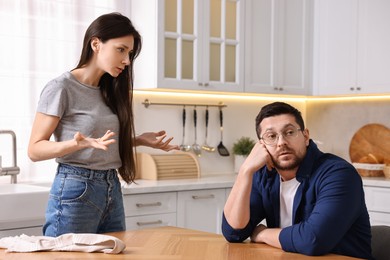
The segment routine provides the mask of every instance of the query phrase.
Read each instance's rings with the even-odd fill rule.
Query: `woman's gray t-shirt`
[[[99,149],[89,148],[83,149],[56,159],[57,162],[97,170],[117,169],[121,167],[121,160],[119,154],[118,142],[119,130],[119,122],[118,118],[105,103],[103,99],[99,88],[83,84],[76,80],[74,76],[69,72],[65,73],[49,82],[42,91],[38,105],[37,111],[44,114],[59,117],[60,121],[54,132],[55,141],[65,141],[73,139],[76,132],[92,138],[98,138],[103,136],[107,130],[111,130],[116,134],[113,138],[117,141],[109,146],[107,151]]]

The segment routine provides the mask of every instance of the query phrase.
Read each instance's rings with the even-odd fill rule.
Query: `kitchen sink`
[[[0,230],[4,230],[23,227],[42,225],[44,222],[44,217],[50,189],[50,187],[39,186],[28,184],[0,184]]]
[[[51,188],[52,184],[51,182],[38,182],[34,183],[29,183],[28,185],[40,187],[44,187]]]
[[[0,184],[0,196],[5,195],[9,195],[14,194],[16,195],[28,193],[45,192],[49,190],[48,187],[43,186],[39,185],[25,184]],[[3,207],[3,200],[1,200],[1,204]]]

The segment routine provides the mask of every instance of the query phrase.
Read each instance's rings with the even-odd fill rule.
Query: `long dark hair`
[[[91,47],[91,41],[93,37],[97,37],[103,43],[110,39],[122,37],[130,35],[134,37],[134,46],[133,50],[129,55],[130,64],[115,78],[106,72],[101,78],[99,84],[102,95],[106,103],[110,108],[118,117],[120,125],[119,140],[119,151],[122,164],[118,171],[123,180],[129,183],[133,182],[135,178],[135,156],[133,148],[135,147],[135,133],[133,111],[133,63],[135,59],[140,53],[142,45],[140,35],[133,25],[129,18],[118,13],[109,13],[101,16],[92,22],[85,33],[82,51],[78,65],[75,69],[83,67],[89,62],[93,55],[93,51]]]

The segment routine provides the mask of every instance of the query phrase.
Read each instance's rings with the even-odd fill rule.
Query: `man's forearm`
[[[250,218],[250,197],[252,186],[252,176],[241,171],[238,175],[234,185],[229,196],[225,205],[224,212],[226,219],[231,226],[236,229],[241,229],[245,227],[248,223]]]

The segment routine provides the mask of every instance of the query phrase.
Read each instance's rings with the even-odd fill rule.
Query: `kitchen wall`
[[[170,136],[174,137],[174,143],[180,144],[182,140],[182,125],[181,118],[182,106],[164,106],[152,105],[147,108],[142,104],[148,98],[150,102],[163,103],[216,104],[223,102],[227,106],[223,108],[224,116],[223,144],[231,151],[233,143],[242,136],[247,136],[257,140],[254,128],[254,120],[261,107],[265,104],[278,100],[287,102],[295,106],[302,111],[312,138],[320,142],[319,146],[322,151],[335,153],[349,161],[349,143],[354,133],[362,126],[369,123],[379,123],[389,127],[390,99],[369,99],[365,100],[343,99],[333,99],[319,100],[254,96],[218,95],[167,93],[148,91],[135,91],[134,98],[135,125],[137,133],[152,131],[166,130]],[[26,121],[23,117],[14,117],[14,123],[10,122],[12,127],[7,127],[1,122],[1,129],[8,128],[13,128],[18,136],[18,164],[21,169],[21,173],[18,177],[20,181],[52,181],[56,165],[53,160],[32,163],[27,156],[27,144],[31,126],[26,122],[23,126],[16,123]],[[233,156],[222,157],[216,152],[211,153],[202,151],[202,155],[199,159],[202,175],[233,173]],[[218,108],[210,107],[210,118],[208,136],[208,143],[213,146],[217,146],[220,141],[220,136]],[[193,106],[186,106],[187,115],[185,144],[194,144]],[[198,117],[197,135],[199,144],[203,144],[205,139],[204,107],[197,107]],[[4,165],[10,159],[10,145],[9,138],[5,136],[0,136],[0,152],[3,156]],[[150,148],[138,147],[137,152],[164,153]],[[1,177],[0,182],[9,182],[9,177]],[[0,122],[4,121],[4,117],[0,117]]]
[[[223,145],[226,146],[231,154],[233,143],[238,139],[243,136],[251,137],[252,139],[257,140],[255,129],[255,119],[261,107],[266,104],[278,100],[288,102],[300,109],[305,117],[305,102],[303,99],[281,98],[280,97],[266,98],[258,96],[251,96],[237,97],[237,95],[231,95],[177,94],[173,93],[159,94],[141,91],[136,94],[135,105],[136,128],[138,133],[149,131],[157,131],[163,129],[167,131],[169,135],[175,137],[174,142],[178,144],[182,143],[182,106],[151,106],[147,108],[141,103],[146,99],[152,102],[160,103],[217,104],[222,101],[226,106],[223,110]],[[202,174],[208,174],[233,173],[233,156],[225,157],[220,156],[217,151],[212,153],[203,151],[201,157],[199,158]],[[218,108],[210,107],[209,112],[210,116],[209,120],[208,137],[207,144],[217,147],[221,140]],[[193,117],[194,106],[186,106],[187,114],[187,119],[185,131],[186,135],[185,140],[185,144],[193,144],[195,137]],[[205,142],[205,107],[197,107],[198,120],[197,129],[197,143],[201,145]],[[156,150],[139,148],[138,152],[145,152],[156,153]]]
[[[323,144],[319,147],[324,151],[334,153],[350,161],[349,152],[349,144],[354,134],[364,125],[374,123],[378,123],[390,128],[390,96],[377,98],[363,97],[355,99],[347,98],[338,98],[322,100],[308,100],[306,103],[306,116],[307,126],[313,139],[322,140]]]

